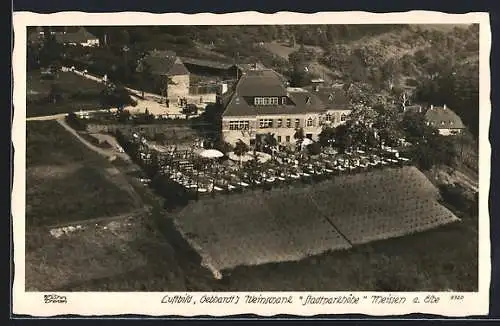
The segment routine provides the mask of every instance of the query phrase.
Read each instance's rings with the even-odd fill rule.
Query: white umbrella
[[[217,150],[213,149],[205,149],[207,150],[203,150],[198,154],[202,157],[207,158],[212,158],[210,159],[216,158],[220,158],[224,156],[225,155],[221,152]]]
[[[307,146],[314,143],[310,138],[304,138],[302,144],[303,146]]]
[[[228,155],[229,159],[234,160],[232,161],[245,162],[250,161],[252,158],[252,156],[247,153],[241,156],[236,155],[234,152],[229,152]]]
[[[269,161],[272,157],[271,155],[266,153],[260,152],[255,152],[257,159],[260,163],[263,163]],[[253,153],[251,152],[248,153],[251,154],[253,157]]]

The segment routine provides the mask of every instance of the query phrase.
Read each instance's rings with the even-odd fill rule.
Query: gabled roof
[[[249,71],[241,77],[232,93],[229,96],[225,106],[223,116],[244,116],[267,115],[294,114],[298,114],[322,112],[326,110],[326,107],[320,99],[314,94],[304,89],[298,88],[287,88],[283,77],[274,71],[269,69],[265,70],[253,70]],[[287,97],[287,103],[277,105],[267,106],[256,106],[249,102],[247,98],[260,97]]]
[[[439,129],[461,129],[466,128],[462,121],[460,117],[452,110],[445,105],[444,107],[440,107],[432,106],[427,110],[425,114],[425,118],[430,124],[432,126]]]
[[[287,93],[285,83],[286,81],[283,76],[270,69],[263,70],[250,70],[241,76],[236,86],[236,91],[242,96],[286,96]]]
[[[148,55],[146,56],[144,60],[150,67],[152,74],[173,76],[182,75],[189,75],[189,71],[185,66],[180,58],[176,56],[175,52],[169,51],[153,51]]]
[[[348,98],[346,93],[341,88],[327,87],[320,87],[316,90],[310,86],[305,88],[314,94],[324,103],[328,110],[348,110],[351,108],[351,104]]]

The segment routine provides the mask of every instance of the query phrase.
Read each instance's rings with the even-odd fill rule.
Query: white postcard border
[[[54,316],[68,314],[95,316],[130,314],[157,316],[173,315],[190,317],[197,316],[226,316],[250,313],[265,316],[284,314],[300,316],[313,316],[321,314],[333,314],[358,313],[375,316],[402,315],[413,313],[421,313],[457,317],[488,314],[491,266],[488,200],[489,192],[491,150],[488,135],[491,109],[490,94],[490,64],[491,37],[489,17],[487,13],[450,14],[424,11],[413,11],[403,13],[388,13],[348,12],[307,14],[284,12],[269,14],[249,12],[222,14],[201,13],[192,15],[179,13],[157,14],[133,12],[121,13],[98,13],[65,12],[50,14],[38,14],[26,12],[15,12],[13,17],[14,33],[13,67],[14,75],[14,115],[12,137],[15,150],[14,157],[14,181],[12,197],[13,233],[15,273],[13,288],[13,313],[37,316]],[[306,24],[328,24],[333,22],[337,24],[441,24],[480,23],[480,94],[479,205],[479,291],[475,293],[438,292],[434,293],[413,292],[407,293],[391,293],[392,297],[398,296],[407,298],[403,304],[376,304],[371,301],[371,295],[389,295],[389,293],[349,292],[314,292],[196,293],[104,293],[100,292],[56,293],[67,297],[68,304],[44,304],[43,296],[50,293],[24,292],[25,227],[26,115],[26,26],[63,25],[175,25]],[[303,305],[299,297],[305,298],[309,295],[330,297],[341,296],[359,299],[357,304]],[[245,295],[293,298],[293,303],[278,304],[274,303],[263,304],[245,303]],[[238,304],[220,304],[202,303],[204,295],[239,296]],[[174,304],[162,303],[166,295],[173,298],[176,294],[184,298],[192,297],[188,304]],[[425,297],[440,297],[439,303],[425,303]],[[420,303],[415,303],[413,298],[418,298]],[[459,297],[463,296],[462,300],[451,300]]]

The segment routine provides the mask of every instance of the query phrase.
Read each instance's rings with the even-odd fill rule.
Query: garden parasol
[[[198,153],[201,157],[211,159],[220,158],[224,156],[225,155],[221,152],[217,150],[213,149],[205,149],[207,150],[203,150]]]

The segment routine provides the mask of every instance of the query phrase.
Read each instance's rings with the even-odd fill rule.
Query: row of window
[[[289,143],[291,139],[291,137],[289,136],[285,136],[285,142]],[[277,136],[277,142],[280,143],[282,142],[282,138],[281,136]]]
[[[259,119],[259,128],[263,129],[266,128],[300,128],[300,119],[295,119],[293,126],[292,125],[292,119]],[[250,127],[250,121],[229,121],[229,130],[248,130]],[[315,120],[310,117],[306,121],[306,127],[315,127]],[[332,121],[332,114],[327,114],[325,118],[326,121]],[[341,114],[341,121],[345,121],[347,116],[346,114]]]
[[[230,121],[229,124],[229,130],[248,130],[249,128],[249,121]]]
[[[255,97],[254,100],[254,105],[258,106],[277,105],[279,104],[279,97]],[[281,104],[285,106],[287,98],[282,96],[281,100]]]
[[[328,122],[334,121],[334,116],[332,114],[328,113],[325,116],[325,120]],[[342,114],[341,115],[340,119],[342,122],[346,121],[347,116],[348,115],[344,113]]]

